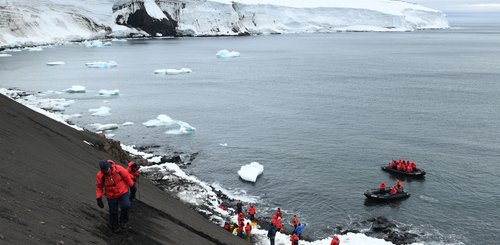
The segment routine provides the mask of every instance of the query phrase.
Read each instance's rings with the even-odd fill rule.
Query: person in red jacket
[[[277,218],[281,218],[282,220],[282,216],[281,209],[279,208],[277,208],[277,210],[275,214],[276,214]]]
[[[99,163],[100,170],[96,176],[96,195],[97,205],[101,208],[105,208],[102,199],[103,193],[105,193],[108,203],[111,228],[114,233],[119,232],[120,228],[126,228],[128,221],[128,211],[130,207],[130,196],[128,187],[131,187],[134,183],[126,169],[121,166],[116,164],[111,160],[100,160]],[[121,211],[119,216],[118,214],[119,208]]]
[[[392,195],[396,195],[397,193],[396,187],[394,185],[392,188],[391,186],[390,194]]]
[[[333,236],[332,240],[330,244],[331,245],[339,245],[340,243],[340,241],[338,237],[337,236]]]
[[[247,222],[246,226],[245,227],[246,238],[249,242],[250,240],[251,232],[252,228],[250,224],[250,222]]]
[[[243,239],[243,237],[244,223],[241,221],[239,221],[238,224],[237,232],[237,236]]]
[[[251,221],[254,221],[255,219],[255,212],[256,214],[255,206],[252,204],[251,203],[248,209],[248,212],[250,217],[249,217]]]
[[[389,164],[389,168],[391,169],[395,168],[395,164],[394,161],[391,161]]]
[[[292,218],[292,224],[294,227],[294,231],[296,229],[299,223],[297,218],[295,214]]]
[[[130,201],[134,200],[136,195],[137,189],[137,183],[139,176],[139,168],[140,168],[138,164],[133,162],[129,162],[128,164],[128,168],[127,169],[134,183],[134,184],[130,189]]]
[[[383,182],[381,182],[381,184],[379,186],[380,191],[385,191],[386,187],[385,183]]]
[[[237,217],[238,222],[244,222],[245,219],[243,213],[240,212]]]
[[[291,238],[290,236],[291,245],[298,245],[299,243],[299,237],[294,233],[293,232]]]
[[[398,180],[396,186],[396,188],[398,192],[402,192],[403,191],[403,187],[402,183]]]

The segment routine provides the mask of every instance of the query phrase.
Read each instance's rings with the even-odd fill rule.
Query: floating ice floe
[[[238,172],[238,174],[243,180],[251,182],[256,182],[257,177],[262,174],[264,170],[264,166],[257,162],[250,162],[252,163],[242,166]]]
[[[118,96],[120,94],[119,91],[120,90],[108,90],[102,89],[98,91],[99,95],[104,96]]]
[[[93,114],[90,115],[95,116],[107,116],[111,115],[110,111],[112,110],[108,107],[102,106],[98,108],[94,108],[87,110]]]
[[[216,57],[219,58],[232,58],[239,57],[240,55],[240,53],[236,51],[220,50],[216,53]]]
[[[30,51],[34,51],[38,52],[39,51],[43,51],[42,47],[28,47],[26,48],[25,49],[25,50]]]
[[[96,131],[105,131],[114,130],[119,128],[119,125],[117,124],[102,124],[97,123],[90,125],[96,129]]]
[[[127,39],[124,39],[114,38],[110,40],[113,42],[127,42]]]
[[[65,90],[68,93],[84,93],[86,92],[86,88],[84,86],[78,85],[73,85],[72,87]]]
[[[47,62],[46,65],[48,66],[52,66],[65,65],[65,62],[60,61],[57,61],[53,62]]]
[[[135,124],[132,122],[126,122],[121,124],[123,125],[121,126],[130,126]]]
[[[223,147],[227,147],[229,145],[226,143],[220,143],[219,145]]]
[[[172,119],[172,118],[167,115],[163,114],[159,114],[156,119],[152,119],[147,121],[143,123],[144,126],[149,127],[168,126],[173,125],[178,122],[177,121]]]
[[[0,53],[0,57],[11,57],[12,55],[4,53]]]
[[[182,68],[180,69],[158,69],[154,71],[155,74],[159,74],[174,75],[186,73],[191,73],[192,71],[191,69],[187,68]]]
[[[111,46],[112,44],[112,43],[108,41],[109,42],[104,42],[104,43],[100,40],[94,40],[92,41],[87,41],[83,42],[84,46],[90,48],[100,48],[106,46]]]
[[[117,62],[113,61],[106,62],[102,61],[97,61],[95,62],[91,62],[84,64],[89,68],[109,68],[116,67],[118,66]]]
[[[167,134],[181,135],[182,134],[190,134],[196,131],[196,128],[192,127],[192,126],[185,122],[179,121],[177,121],[177,124],[181,127],[178,129],[171,129],[165,132]]]

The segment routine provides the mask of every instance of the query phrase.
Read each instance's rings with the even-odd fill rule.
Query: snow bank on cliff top
[[[211,1],[229,4],[234,2],[251,5],[252,4],[265,4],[283,6],[297,8],[319,8],[323,7],[328,8],[346,8],[367,9],[389,14],[400,14],[404,11],[409,9],[436,12],[442,12],[420,5],[406,2],[391,0],[315,0],[211,0]]]

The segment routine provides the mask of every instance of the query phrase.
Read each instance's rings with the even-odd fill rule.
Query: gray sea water
[[[12,57],[0,58],[0,87],[14,87],[32,91],[63,90],[75,85],[85,85],[88,93],[52,95],[48,96],[73,99],[77,102],[66,109],[67,114],[81,113],[84,117],[72,119],[76,124],[88,127],[93,123],[120,123],[131,121],[135,125],[116,129],[114,138],[126,144],[159,145],[158,152],[177,151],[200,154],[186,171],[209,183],[217,183],[231,191],[244,190],[250,196],[258,196],[260,212],[281,206],[288,214],[297,213],[301,221],[308,224],[305,231],[312,237],[321,238],[329,235],[335,226],[346,226],[370,217],[385,216],[420,234],[419,241],[472,244],[496,244],[500,237],[500,164],[500,26],[470,26],[441,30],[394,33],[344,33],[237,37],[134,40],[102,48],[86,48],[80,45],[71,45],[48,48],[41,52],[15,52]],[[396,158],[412,160],[428,172],[424,180],[404,180],[403,184],[412,195],[408,200],[389,205],[372,205],[366,202],[362,192],[381,183],[394,184],[396,180],[379,167]],[[142,123],[159,115],[165,114],[188,123],[197,129],[195,133],[187,135],[168,135],[165,128],[145,128]],[[236,173],[240,167],[254,161],[260,162],[265,167],[264,174],[253,184],[241,181]],[[83,64],[98,60],[115,60],[120,66],[110,69],[89,69]],[[157,68],[191,68],[193,73],[171,76],[152,74]],[[241,58],[218,60],[214,54],[221,49],[241,51]],[[102,106],[110,107],[112,115],[107,117],[92,117],[87,109]],[[111,98],[96,96],[99,89],[120,89],[120,96]],[[52,61],[64,61],[67,65],[51,67],[44,65]]]

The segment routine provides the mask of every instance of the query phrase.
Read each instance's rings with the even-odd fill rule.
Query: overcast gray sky
[[[500,0],[407,0],[408,2],[412,2],[420,4],[429,7],[441,10],[445,12],[500,12]]]

